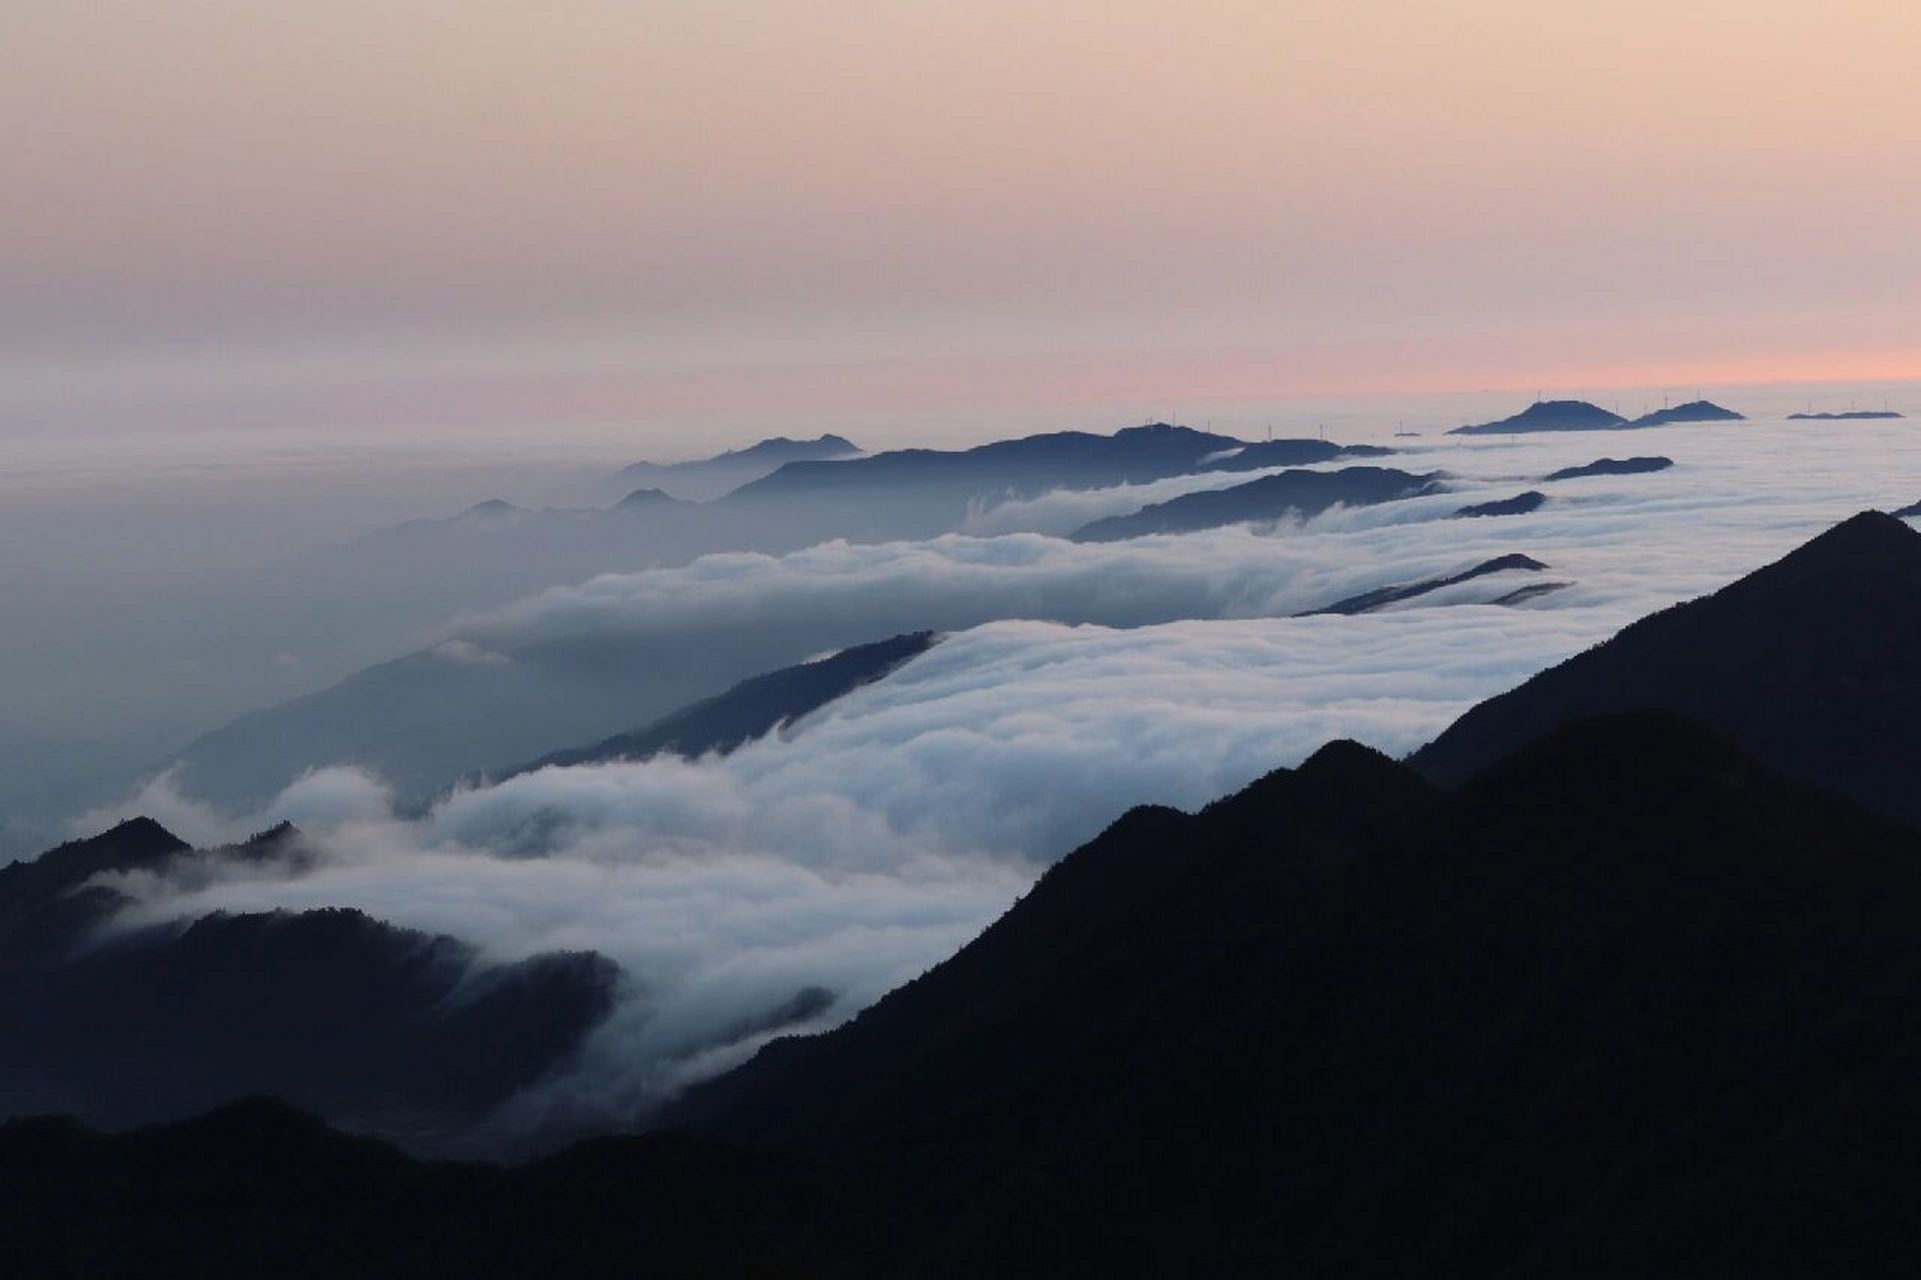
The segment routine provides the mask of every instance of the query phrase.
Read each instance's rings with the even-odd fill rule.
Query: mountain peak
[[[1328,742],[1317,749],[1295,770],[1302,780],[1319,784],[1337,784],[1360,777],[1374,778],[1386,772],[1399,772],[1402,767],[1385,754],[1376,749],[1350,739],[1341,739]]]
[[[1799,780],[1830,789],[1891,817],[1921,825],[1921,801],[1911,784],[1921,758],[1913,726],[1921,717],[1921,535],[1893,516],[1867,510],[1716,592],[1643,618],[1601,644],[1468,711],[1409,761],[1434,782],[1456,786],[1560,725],[1596,715],[1655,711],[1688,715],[1726,734],[1770,766]]]
[[[134,838],[185,848],[186,844],[156,820],[145,815],[136,815],[117,824],[102,834],[109,837]]]
[[[1810,597],[1802,603],[1821,608],[1832,619],[1837,608],[1857,602],[1853,597],[1863,593],[1895,588],[1896,580],[1921,574],[1921,534],[1900,519],[1876,510],[1867,510],[1848,518],[1726,589],[1730,595],[1751,597],[1760,592],[1819,593],[1819,598]],[[1854,583],[1845,597],[1839,586]]]
[[[1541,400],[1533,403],[1521,412],[1504,419],[1456,428],[1447,434],[1503,434],[1542,431],[1566,431],[1608,429],[1626,425],[1627,419],[1591,402],[1576,400]]]
[[[1636,427],[1646,427],[1717,421],[1745,421],[1744,415],[1704,399],[1697,399],[1642,415],[1629,424]]]
[[[452,519],[451,523],[457,526],[491,525],[511,522],[513,518],[522,514],[522,509],[503,499],[495,498],[474,504]]]

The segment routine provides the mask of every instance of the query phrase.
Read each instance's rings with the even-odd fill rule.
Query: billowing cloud
[[[506,655],[483,648],[468,640],[454,638],[436,645],[432,651],[438,656],[454,664],[468,666],[498,666],[508,664],[511,660]]]
[[[1242,529],[1087,548],[1033,535],[868,547],[835,544],[788,557],[713,556],[683,570],[611,577],[546,593],[472,625],[473,643],[505,653],[549,639],[648,628],[755,626],[788,610],[841,611],[847,618],[993,608],[1009,619],[968,626],[884,679],[729,757],[550,769],[452,795],[416,821],[393,818],[373,781],[348,770],[312,774],[244,827],[302,811],[314,837],[300,873],[240,867],[189,882],[130,880],[140,921],[225,909],[352,905],[406,925],[454,933],[505,959],[557,947],[591,947],[616,958],[630,977],[625,1000],[576,1065],[514,1102],[498,1121],[509,1132],[551,1132],[629,1121],[691,1078],[735,1062],[769,1033],[768,1017],[809,986],[835,993],[831,1005],[799,1013],[802,1027],[830,1024],[951,952],[1013,900],[1044,866],[1137,802],[1198,805],[1341,736],[1404,753],[1469,705],[1598,640],[1645,612],[1719,586],[1866,504],[1891,505],[1915,473],[1867,472],[1820,437],[1752,426],[1659,434],[1673,471],[1558,483],[1542,511],[1508,520],[1446,521],[1458,495],[1337,512],[1265,535]],[[1523,608],[1489,607],[1467,590],[1365,617],[1288,618],[1285,614],[1378,585],[1427,577],[1510,551],[1529,551],[1574,585]],[[1490,493],[1624,445],[1613,436],[1448,448],[1445,466]],[[1080,626],[1019,618],[1043,605],[1094,616]],[[142,801],[169,804],[163,780]]]

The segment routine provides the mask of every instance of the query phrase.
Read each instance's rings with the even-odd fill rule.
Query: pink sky
[[[120,2],[8,6],[0,21],[0,429],[252,417],[281,426],[582,416],[701,426],[737,417],[1062,405],[1368,394],[1481,387],[1921,377],[1921,6],[1889,0],[1356,3],[703,0]]]

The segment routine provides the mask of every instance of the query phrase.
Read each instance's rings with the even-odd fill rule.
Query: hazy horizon
[[[0,137],[0,433],[181,429],[546,431],[551,423],[632,423],[669,454],[800,423],[951,423],[1037,412],[1097,418],[1471,389],[1820,381],[1842,386],[1921,375],[1921,264],[1907,218],[1921,191],[1921,99],[1906,56],[1921,40],[1921,13],[1890,0],[1547,8],[1511,0],[1415,4],[926,3],[875,10],[816,4],[273,6],[137,3],[17,8],[0,21],[0,113],[23,124]]]

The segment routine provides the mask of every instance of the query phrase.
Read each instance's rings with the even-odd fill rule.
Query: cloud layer
[[[313,774],[242,826],[293,815],[312,831],[312,860],[299,871],[237,867],[187,884],[132,880],[140,920],[277,906],[353,905],[406,925],[454,933],[505,959],[553,948],[595,948],[617,959],[630,977],[625,1000],[579,1061],[499,1117],[501,1133],[544,1136],[633,1121],[689,1079],[731,1064],[766,1038],[770,1013],[810,986],[836,997],[801,1025],[830,1024],[947,955],[1007,906],[1044,866],[1137,802],[1196,806],[1341,736],[1399,753],[1420,744],[1467,706],[1600,639],[1640,614],[1720,585],[1864,505],[1890,506],[1920,469],[1866,471],[1820,435],[1750,425],[1663,433],[1659,445],[1681,464],[1667,473],[1557,483],[1541,512],[1508,520],[1442,521],[1459,495],[1339,512],[1264,535],[1240,529],[1085,548],[1031,535],[871,547],[834,545],[787,557],[711,557],[685,570],[607,578],[544,594],[472,625],[465,635],[489,653],[628,627],[755,625],[773,609],[956,608],[1001,609],[1059,601],[1126,627],[1010,619],[968,627],[882,680],[729,757],[551,769],[450,797],[417,822],[394,819],[376,782],[348,769]],[[1411,606],[1356,618],[1275,616],[1384,584],[1434,575],[1510,551],[1528,551],[1576,585],[1520,609],[1457,602],[1497,594],[1439,593]],[[1433,461],[1490,492],[1621,447],[1613,435],[1437,449]],[[140,804],[176,804],[161,780]],[[215,814],[162,810],[218,830]]]

